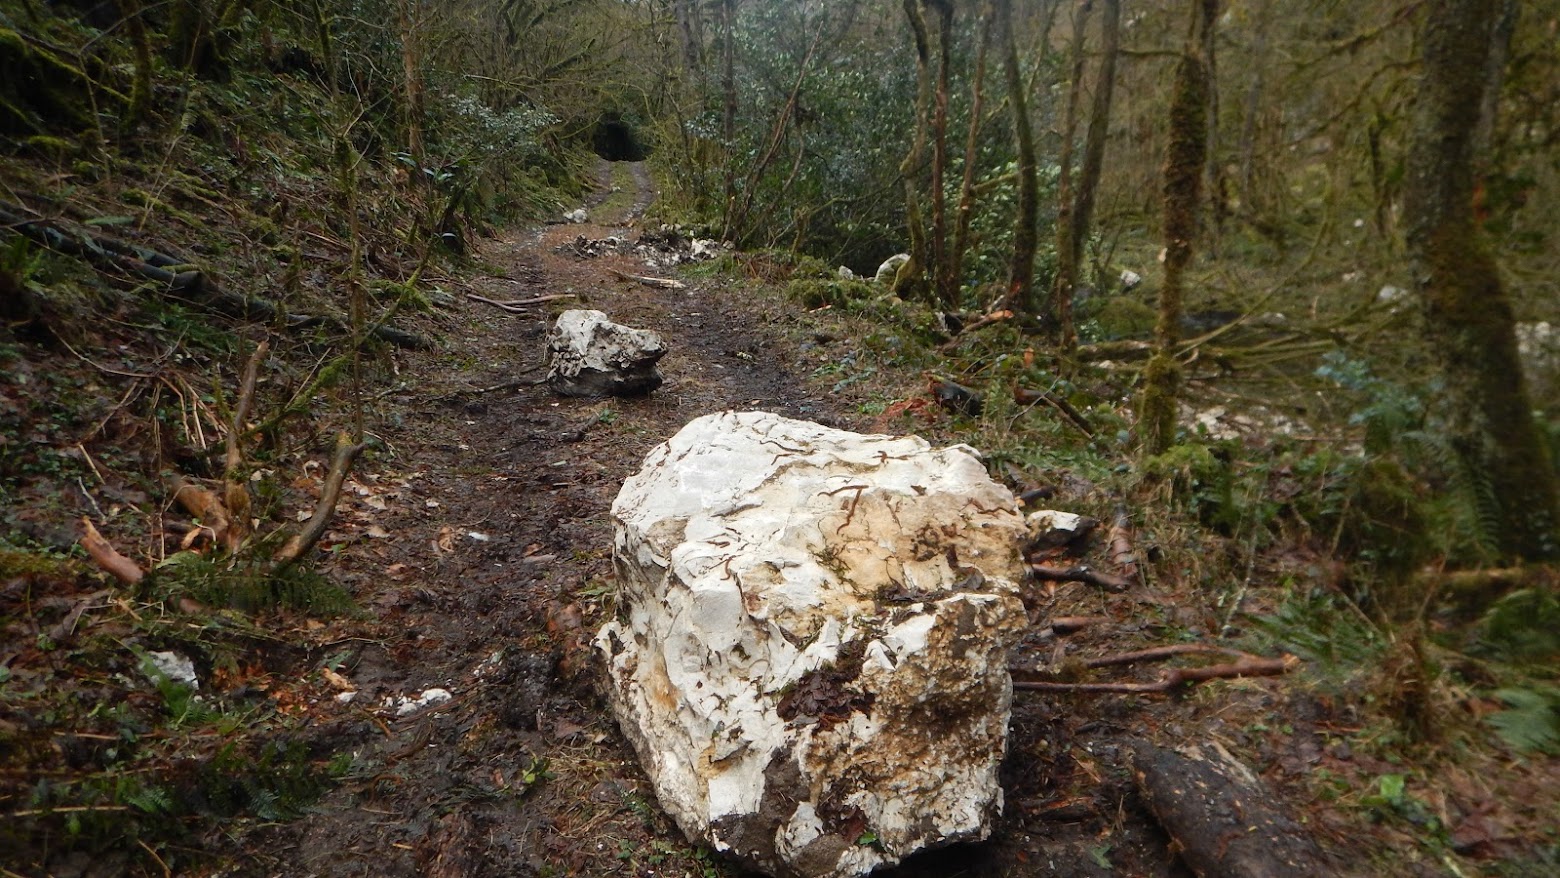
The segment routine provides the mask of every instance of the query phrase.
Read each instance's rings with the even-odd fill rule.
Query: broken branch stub
[[[610,700],[664,807],[687,835],[770,874],[811,878],[859,876],[924,847],[987,837],[1003,802],[997,772],[1004,751],[1012,696],[1005,655],[1027,621],[1018,593],[1025,571],[1019,551],[1026,530],[1011,492],[990,480],[977,454],[965,445],[936,450],[917,437],[862,436],[760,411],[700,417],[650,453],[641,471],[627,480],[613,507],[621,613],[595,637],[608,666]]]

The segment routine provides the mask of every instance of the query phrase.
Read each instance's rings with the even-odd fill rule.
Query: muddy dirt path
[[[581,259],[569,245],[578,238],[637,237],[635,226],[653,196],[649,174],[635,165],[633,202],[604,190],[592,203],[592,222],[515,231],[487,244],[478,256],[504,276],[476,278],[472,291],[497,301],[564,293],[578,297],[517,316],[463,297],[454,308],[444,350],[401,360],[398,383],[376,403],[383,453],[356,473],[338,528],[341,544],[329,572],[353,591],[369,618],[333,625],[321,653],[345,683],[322,683],[313,714],[333,717],[312,730],[313,747],[354,754],[347,778],[309,817],[244,844],[245,872],[344,875],[539,875],[634,874],[657,863],[677,874],[709,868],[654,809],[648,787],[590,684],[587,637],[601,622],[611,574],[609,506],[623,480],[651,448],[697,416],[730,408],[753,408],[849,426],[808,388],[785,335],[785,315],[731,294],[722,281],[694,281],[685,292],[625,282],[610,272],[654,273],[626,254]],[[558,398],[542,387],[480,391],[544,375],[544,335],[562,307],[597,307],[617,321],[660,332],[671,351],[662,362],[666,385],[644,399],[602,401]],[[387,707],[439,688],[453,697],[395,718]],[[330,703],[344,684],[356,691],[350,703]]]

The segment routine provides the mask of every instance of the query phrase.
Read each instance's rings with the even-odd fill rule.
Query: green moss
[[[872,284],[860,280],[820,277],[809,274],[798,273],[785,287],[786,295],[809,310],[827,306],[849,309],[870,301],[878,291]]]
[[[1143,391],[1140,404],[1139,437],[1144,453],[1151,455],[1162,454],[1174,444],[1176,433],[1176,400],[1181,380],[1181,365],[1168,353],[1158,352],[1151,358],[1145,369]]]
[[[1106,339],[1114,339],[1144,337],[1151,333],[1155,325],[1157,314],[1151,306],[1133,299],[1118,297],[1109,299],[1098,310],[1093,317]]]
[[[21,550],[0,544],[0,581],[25,576],[64,578],[70,574],[70,565],[66,560],[45,554]]]
[[[1377,596],[1384,609],[1392,611],[1413,597],[1399,592],[1428,557],[1431,551],[1424,500],[1417,484],[1394,457],[1381,456],[1368,459],[1352,473],[1346,487],[1346,503],[1339,527],[1338,550],[1367,566],[1377,585]]]

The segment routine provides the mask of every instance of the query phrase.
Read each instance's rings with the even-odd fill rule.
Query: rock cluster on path
[[[573,309],[559,316],[548,339],[550,370],[545,382],[557,393],[569,396],[630,396],[648,393],[659,387],[663,380],[656,365],[667,350],[659,335],[651,331],[631,328],[612,322],[602,311]]]
[[[1025,524],[1009,491],[990,480],[977,454],[965,445],[936,450],[917,437],[864,436],[758,411],[700,417],[650,453],[641,471],[626,481],[613,506],[621,611],[595,638],[608,664],[612,706],[654,785],[659,801],[687,834],[770,874],[811,878],[861,875],[926,847],[986,837],[1003,801],[997,773],[1005,746],[1012,695],[1006,653],[1025,621],[1018,595]]]

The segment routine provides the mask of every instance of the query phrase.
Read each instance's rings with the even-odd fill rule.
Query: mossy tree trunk
[[[1492,43],[1498,20],[1487,0],[1431,0],[1423,33],[1423,66],[1409,158],[1404,204],[1408,228],[1407,241],[1432,347],[1439,353],[1445,380],[1444,410],[1453,444],[1470,472],[1488,485],[1496,543],[1505,557],[1538,560],[1558,557],[1556,475],[1530,407],[1517,348],[1514,314],[1474,212],[1476,144]]]
[[[131,40],[134,57],[133,81],[128,105],[123,120],[126,127],[130,128],[144,120],[150,108],[152,85],[153,58],[141,0],[117,0],[117,5]]]
[[[1202,53],[1204,30],[1213,28],[1218,5],[1210,0],[1193,0],[1195,26],[1176,69],[1169,116],[1169,137],[1163,174],[1165,265],[1155,333],[1156,350],[1146,369],[1139,415],[1139,435],[1145,454],[1161,454],[1174,444],[1181,369],[1175,355],[1183,306],[1184,275],[1193,255],[1206,149],[1209,92],[1208,71]]]

